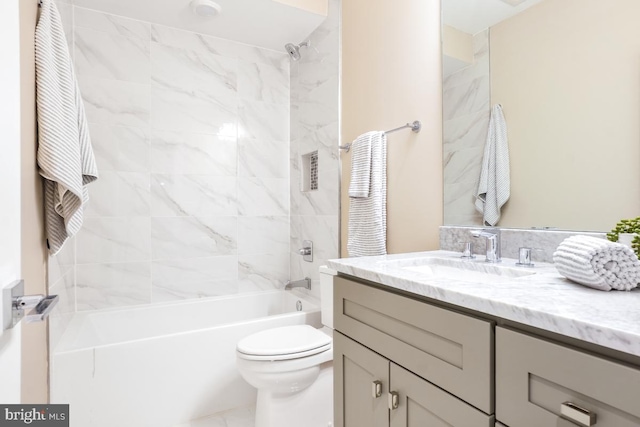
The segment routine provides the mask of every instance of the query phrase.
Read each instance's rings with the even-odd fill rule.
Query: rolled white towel
[[[608,291],[612,289],[628,291],[638,286],[640,282],[640,262],[632,249],[624,245],[593,237],[577,235],[565,239],[558,247],[553,255],[553,259],[558,272],[565,277],[580,284],[600,290]]]

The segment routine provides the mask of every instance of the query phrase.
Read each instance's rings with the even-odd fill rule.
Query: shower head
[[[287,52],[290,56],[293,61],[297,61],[301,58],[300,49],[302,47],[309,47],[311,43],[310,43],[309,39],[308,41],[303,42],[298,45],[295,45],[291,43],[286,43],[285,48]]]

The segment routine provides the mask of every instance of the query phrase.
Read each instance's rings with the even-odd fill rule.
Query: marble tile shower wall
[[[93,143],[101,176],[92,188],[83,228],[76,239],[76,302],[78,311],[227,294],[279,287],[289,278],[290,245],[289,156],[289,60],[285,54],[73,6],[73,27],[75,64],[91,128]]]
[[[444,224],[482,225],[482,218],[474,208],[475,194],[477,188],[490,114],[489,29],[477,34],[473,37],[474,63],[467,67],[445,78],[443,85],[444,145]]]
[[[319,277],[318,268],[329,259],[339,257],[339,188],[340,184],[338,143],[339,139],[339,65],[340,43],[340,0],[330,0],[328,18],[310,36],[311,48],[302,48],[300,60],[291,64],[291,248],[291,279],[295,280],[310,277],[312,281],[312,294],[319,297]],[[301,156],[318,150],[318,190],[301,191]],[[297,251],[302,245],[302,240],[312,240],[314,244],[314,261],[310,263],[304,261]]]

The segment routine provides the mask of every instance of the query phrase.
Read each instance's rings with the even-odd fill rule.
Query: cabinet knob
[[[398,408],[399,406],[399,394],[396,392],[390,392],[389,395],[389,408],[390,410],[394,410]]]
[[[381,397],[382,393],[382,382],[377,380],[372,382],[372,395],[374,399],[377,398]]]
[[[587,427],[594,426],[597,420],[597,415],[593,412],[578,406],[570,402],[566,402],[561,405],[560,411],[561,413],[561,417],[578,424],[578,425]]]

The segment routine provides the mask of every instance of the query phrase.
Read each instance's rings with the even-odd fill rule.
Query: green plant
[[[632,241],[632,248],[640,259],[640,217],[630,219],[624,219],[617,223],[615,227],[611,232],[607,233],[607,239],[613,242],[617,242],[619,238],[619,234],[624,233],[629,233],[636,234]]]

